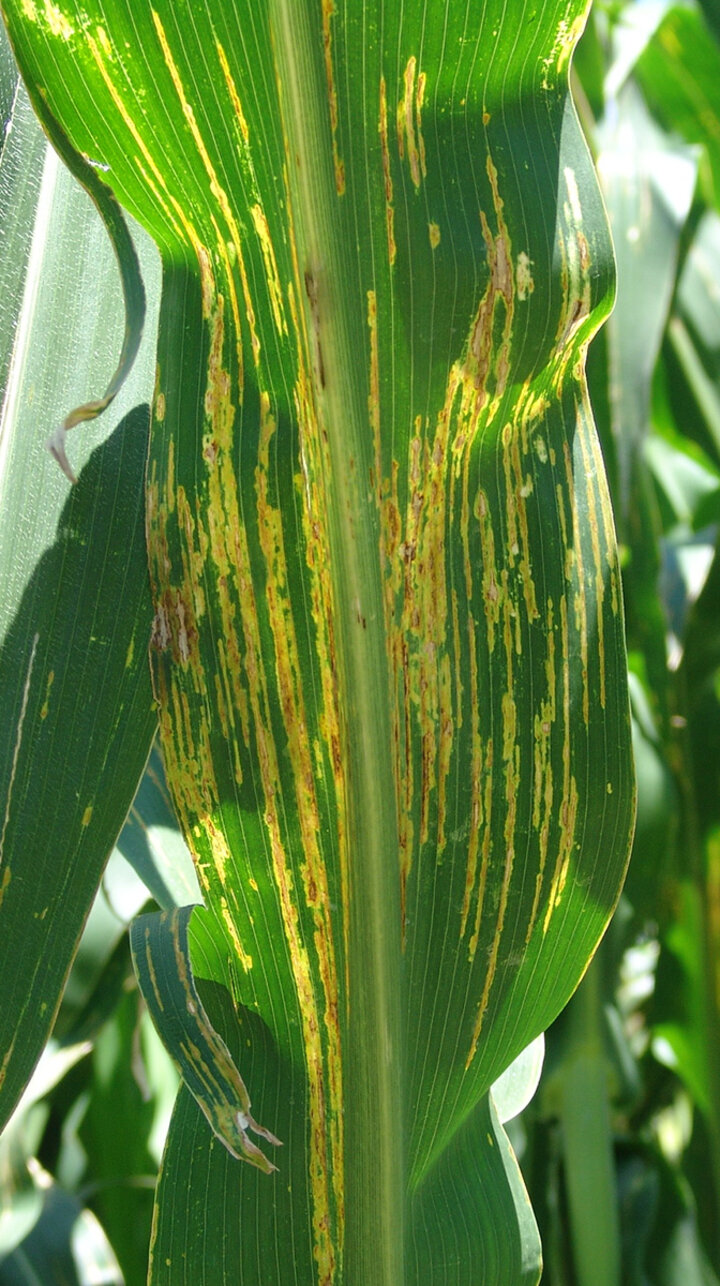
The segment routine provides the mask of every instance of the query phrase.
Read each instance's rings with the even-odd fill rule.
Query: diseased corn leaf
[[[585,6],[565,0],[507,6],[344,4],[201,0],[150,5],[2,0],[24,70],[79,151],[102,161],[109,185],[159,242],[165,265],[148,480],[148,540],[156,611],[152,659],[167,771],[233,994],[208,983],[229,1011],[227,1032],[203,993],[203,1006],[229,1049],[240,1031],[250,1042],[235,1059],[258,1120],[284,1142],[275,1177],[233,1163],[216,1140],[197,1138],[198,1109],[180,1098],[162,1170],[152,1282],[432,1283],[533,1280],[539,1270],[534,1224],[497,1127],[480,1130],[482,1155],[468,1145],[494,1079],[565,1004],[605,927],[624,873],[633,807],[622,617],[612,522],[583,376],[585,346],[609,306],[613,262],[597,187],[567,92],[567,66]],[[478,1219],[457,1208],[447,1235],[458,1256],[419,1268],[429,1220],[439,1224],[461,1188]],[[501,1155],[500,1214],[481,1193]],[[209,1212],[198,1235],[180,1211],[201,1198]]]
[[[0,1120],[6,1121],[48,1037],[72,959],[107,856],[121,826],[148,752],[154,721],[146,652],[152,615],[146,574],[142,496],[152,380],[152,344],[138,365],[113,419],[87,433],[75,456],[80,482],[72,491],[44,446],[59,417],[57,398],[71,407],[108,376],[122,341],[123,304],[105,230],[82,193],[46,147],[21,89],[15,88],[0,163],[0,304],[3,340],[11,340],[0,356],[2,384],[0,423],[0,690],[5,731],[0,743],[0,965],[5,993],[0,1011]],[[98,299],[111,283],[110,312],[98,313]],[[152,260],[146,252],[147,272],[152,281]]]
[[[247,1160],[269,1174],[275,1167],[248,1136],[249,1130],[276,1145],[280,1141],[252,1118],[247,1090],[225,1043],[212,1026],[195,986],[188,942],[188,923],[194,908],[189,907],[140,917],[132,924],[131,939],[135,968],[153,1019],[163,1034],[168,1048],[181,1068],[185,1082],[203,1109],[212,1128],[235,1158]]]
[[[201,1286],[220,1281],[299,1283],[313,1280],[311,1242],[294,1237],[291,1259],[282,1257],[290,1226],[298,1227],[298,1209],[308,1208],[307,1175],[301,1125],[302,1090],[289,1067],[277,1067],[277,1055],[266,1028],[251,1013],[232,1007],[226,989],[199,983],[214,1021],[227,1040],[237,1062],[250,1069],[259,1098],[252,1104],[258,1112],[269,1109],[283,1126],[284,1152],[274,1155],[281,1167],[271,1179],[245,1166],[239,1177],[227,1152],[207,1130],[204,1118],[185,1087],[180,1092],[163,1164],[162,1185],[154,1243],[152,1279],[167,1286],[193,1281]],[[535,1282],[539,1255],[537,1233],[516,1163],[487,1096],[469,1117],[429,1179],[420,1188],[412,1204],[407,1280],[421,1286],[430,1281],[495,1284]],[[218,960],[210,920],[196,912],[189,925],[193,959],[205,976],[228,979],[228,969]],[[201,1187],[206,1196],[205,1221],[200,1247],[195,1226],[193,1191]],[[477,1226],[501,1231],[477,1238]],[[265,1231],[260,1239],[249,1234],[254,1224]]]

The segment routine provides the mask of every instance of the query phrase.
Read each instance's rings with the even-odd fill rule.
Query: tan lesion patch
[[[517,298],[521,301],[525,301],[534,290],[534,281],[532,273],[532,262],[525,251],[520,251],[516,260],[515,277]]]
[[[417,62],[416,56],[410,56],[403,77],[404,93],[398,104],[397,111],[397,137],[400,160],[407,159],[413,184],[419,190],[422,179],[426,177],[426,157],[424,140],[422,134],[421,115],[426,86],[426,76],[423,71],[416,78]]]
[[[75,29],[59,6],[55,4],[50,0],[45,0],[43,7],[43,16],[50,31],[53,36],[67,42],[75,33]],[[35,5],[24,0],[23,5],[23,10],[26,16],[32,21],[38,21],[37,9]]]

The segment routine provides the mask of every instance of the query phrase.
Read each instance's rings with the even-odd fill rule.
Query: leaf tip
[[[77,484],[78,479],[73,471],[66,454],[65,443],[67,436],[67,429],[65,423],[59,426],[48,440],[46,445],[48,450],[59,465],[65,475],[73,485]]]

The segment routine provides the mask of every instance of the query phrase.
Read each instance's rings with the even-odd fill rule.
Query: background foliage
[[[594,7],[575,60],[575,97],[598,167],[615,240],[619,276],[616,310],[589,352],[590,389],[610,479],[623,568],[639,799],[638,826],[625,895],[595,960],[569,1006],[549,1031],[543,1076],[531,1105],[509,1125],[544,1241],[546,1286],[712,1286],[720,1277],[720,567],[716,553],[720,493],[720,25],[710,0],[703,6],[636,3]],[[198,899],[193,872],[170,810],[156,751],[89,917],[44,1060],[0,1144],[0,1284],[57,1280],[138,1284],[146,1280],[152,1196],[177,1077],[139,1001],[130,962],[127,923],[142,908],[182,906]],[[96,318],[104,349],[89,338],[86,352],[100,364],[118,348],[116,286],[102,231],[86,201],[49,162],[5,50],[0,82],[3,120],[11,123],[0,158],[0,217],[9,254],[2,254],[0,361],[9,366],[29,307],[40,332],[58,337],[38,355],[22,344],[22,368],[41,392],[53,382],[38,362],[56,359],[66,331]],[[97,556],[91,534],[78,531],[38,432],[36,483],[14,525],[2,522],[0,541],[12,530],[15,545],[1,561],[21,568],[24,530],[45,530],[45,578],[36,594],[51,615],[56,609],[47,596],[71,539]],[[125,532],[136,522],[143,444],[135,461],[120,449],[128,431],[106,439],[101,425],[74,445],[81,486],[105,478],[105,500]],[[62,657],[53,670],[71,705],[60,714],[87,744],[82,695],[97,678],[62,674]],[[118,622],[99,623],[91,565],[78,573],[89,639],[107,638]],[[127,395],[127,410],[152,396],[153,327],[144,364],[142,354]],[[151,717],[131,763],[119,743],[107,772],[137,771],[151,741]],[[59,395],[67,406],[85,398],[94,373],[80,368]],[[103,831],[88,836],[88,852],[104,851],[123,818],[95,818]],[[138,232],[149,299],[157,304],[158,263]],[[151,706],[139,672],[123,700]],[[73,281],[55,258],[57,245],[78,264]],[[118,711],[107,710],[99,738],[118,725]],[[52,423],[54,410],[37,405],[36,423]],[[86,814],[87,801],[71,800],[78,827]],[[48,795],[61,796],[49,757]],[[36,316],[50,300],[55,321]],[[84,866],[87,888],[101,872]],[[70,958],[52,962],[61,979]],[[127,558],[144,558],[142,539]]]

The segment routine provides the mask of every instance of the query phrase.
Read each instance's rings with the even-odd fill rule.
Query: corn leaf
[[[0,406],[0,691],[6,730],[0,742],[0,964],[5,982],[0,1018],[0,1120],[6,1121],[47,1040],[77,944],[108,855],[120,829],[147,756],[155,722],[146,648],[152,617],[144,540],[143,489],[153,371],[153,332],[114,417],[86,434],[75,454],[79,483],[72,489],[46,450],[46,440],[64,413],[107,380],[121,347],[124,318],[117,271],[102,222],[43,138],[3,42],[8,80],[0,170],[0,295],[3,311]],[[146,275],[157,282],[151,244],[145,251]]]
[[[621,602],[611,511],[584,383],[584,353],[613,296],[612,254],[597,186],[567,91],[567,67],[585,12],[574,0],[480,7],[296,2],[88,3],[2,0],[30,92],[80,154],[97,159],[114,194],[157,240],[164,261],[157,378],[147,484],[147,528],[155,613],[151,653],[166,768],[208,912],[164,921],[167,933],[144,926],[146,991],[172,1047],[185,1003],[185,1077],[193,1083],[196,1003],[223,1046],[216,1063],[235,1084],[235,1108],[281,1140],[273,1176],[237,1162],[204,1124],[205,1089],[179,1098],[159,1188],[151,1282],[157,1283],[532,1283],[539,1273],[538,1237],[518,1173],[488,1096],[494,1080],[557,1013],[581,978],[619,894],[632,826],[633,792]],[[195,920],[212,946],[205,984],[192,947]]]

